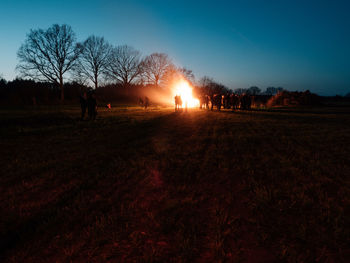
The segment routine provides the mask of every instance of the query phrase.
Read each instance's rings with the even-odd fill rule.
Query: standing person
[[[246,104],[247,110],[251,110],[252,98],[252,96],[251,95],[247,95],[247,106]]]
[[[208,111],[209,109],[209,96],[207,95],[205,95],[205,106]]]
[[[231,97],[232,110],[237,110],[239,106],[239,96],[235,94],[232,94]]]
[[[175,97],[175,112],[179,110],[179,97],[177,94]]]
[[[242,110],[246,110],[247,108],[247,94],[245,93],[244,92],[241,96],[241,108]]]
[[[144,104],[146,110],[149,105],[149,99],[146,95],[145,98]]]
[[[87,106],[87,94],[84,90],[83,94],[80,95],[80,99],[81,113],[81,120],[84,120],[85,115]]]
[[[90,119],[94,120],[96,119],[97,111],[97,103],[96,99],[95,94],[93,91],[92,94],[91,92],[87,101],[88,109],[89,120]]]
[[[144,102],[140,96],[139,98],[139,105],[143,107],[144,106]]]
[[[230,102],[230,94],[231,93],[227,92],[225,97],[224,98],[224,107],[225,109],[229,109],[231,107]]]

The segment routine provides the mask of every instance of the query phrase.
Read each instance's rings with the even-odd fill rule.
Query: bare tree
[[[278,92],[276,88],[274,87],[267,87],[264,93],[267,95],[274,95]]]
[[[61,90],[61,98],[62,102],[64,99],[63,76],[67,71],[71,70],[80,54],[81,49],[80,45],[76,44],[76,37],[70,26],[66,25],[59,25],[55,24],[45,31],[41,29],[35,30],[31,30],[26,39],[24,44],[22,44],[17,54],[20,62],[17,67],[22,76],[29,77],[39,80],[45,79],[58,84]]]
[[[170,64],[166,69],[159,83],[162,87],[170,87],[174,84],[181,79],[185,79],[190,85],[194,85],[195,79],[193,74],[191,70],[184,68],[177,68],[174,64]]]
[[[277,93],[283,92],[284,90],[284,88],[283,87],[279,87],[276,89]]]
[[[178,68],[178,70],[183,77],[188,81],[193,84],[195,81],[195,77],[192,70],[188,69],[184,67],[180,68]]]
[[[160,85],[165,87],[170,86],[180,79],[184,79],[190,83],[192,85],[193,85],[195,80],[194,75],[191,70],[184,68],[179,67],[178,69],[174,64],[170,64],[166,69],[160,81]]]
[[[116,80],[122,84],[126,88],[130,86],[140,76],[141,72],[140,61],[141,63],[141,53],[132,47],[125,45],[114,47],[109,58],[106,73],[109,78]]]
[[[204,88],[210,86],[214,81],[213,79],[207,76],[202,77],[199,81],[199,84],[201,88]]]
[[[0,76],[0,88],[2,88],[6,86],[7,82],[3,77],[1,73]]]
[[[145,58],[142,62],[142,70],[143,76],[147,83],[152,84],[158,87],[160,83],[170,67],[173,67],[173,64],[167,54],[161,53],[153,53]]]
[[[251,87],[246,91],[251,95],[257,95],[261,93],[261,89],[255,86],[253,86]]]
[[[82,50],[81,55],[78,59],[75,68],[74,66],[76,76],[80,81],[84,83],[84,79],[90,80],[94,84],[95,90],[98,86],[99,82],[99,76],[106,70],[109,58],[111,54],[111,47],[109,43],[102,37],[97,37],[93,35],[85,40],[82,44]]]
[[[238,95],[241,95],[247,93],[248,90],[243,88],[236,88],[235,90],[234,88],[234,93]]]
[[[205,93],[203,94],[210,95],[219,94],[227,92],[229,89],[225,86],[222,84],[218,83],[211,78],[206,76],[203,76],[199,81],[199,87],[203,90],[201,91]]]
[[[159,86],[160,85],[164,87],[169,87],[173,84],[175,83],[173,82],[177,80],[182,76],[177,67],[171,63],[166,69],[164,72],[164,73],[159,82]]]
[[[211,87],[214,82],[215,81],[211,78],[207,76],[202,77],[199,81],[199,86],[201,89],[203,94],[208,95],[210,94]]]

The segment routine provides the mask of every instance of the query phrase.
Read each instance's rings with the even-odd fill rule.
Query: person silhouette
[[[177,95],[174,97],[175,101],[175,112],[179,110],[179,96]]]
[[[88,108],[88,112],[89,118],[90,120],[94,120],[96,119],[97,111],[97,104],[96,97],[94,92],[92,92],[92,94],[91,92],[87,101]]]
[[[145,97],[144,104],[146,110],[148,108],[149,104],[149,99],[146,95]]]

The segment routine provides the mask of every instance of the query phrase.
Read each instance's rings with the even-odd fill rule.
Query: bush
[[[267,104],[268,107],[279,106],[308,106],[319,105],[320,103],[320,97],[317,95],[312,93],[308,90],[304,92],[295,92],[283,91],[277,94],[270,98]]]

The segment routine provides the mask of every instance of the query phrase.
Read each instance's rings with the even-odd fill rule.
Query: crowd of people
[[[226,109],[238,110],[237,109],[247,110],[251,109],[252,99],[253,99],[251,95],[245,94],[240,95],[228,93],[224,95],[221,94],[203,95],[200,98],[200,109],[209,109],[213,110],[214,106],[220,111],[222,106],[225,110]],[[86,109],[88,114],[88,120],[95,120],[97,115],[97,105],[96,96],[94,91],[83,91],[80,96],[81,116],[81,120],[85,120]],[[183,111],[183,101],[180,95],[177,95],[174,97],[175,101],[175,112]],[[144,99],[140,97],[138,100],[138,104],[146,109],[149,107],[150,103],[149,97],[145,96]],[[110,109],[112,104],[108,103],[106,107]],[[187,103],[185,106],[185,110],[187,110]]]
[[[182,99],[180,95],[177,95],[174,97],[175,101],[175,111],[180,111],[182,110],[182,106],[183,104]]]
[[[148,97],[146,95],[143,100],[141,97],[139,97],[138,104],[146,109],[149,107],[150,103],[150,101]]]
[[[235,110],[239,109],[244,110],[250,110],[251,108],[253,98],[251,95],[245,94],[240,95],[227,93],[224,95],[220,94],[202,95],[200,98],[200,109],[205,108],[205,109],[209,109],[209,105],[211,110],[213,110],[214,106],[220,111],[222,106],[225,109],[230,109]]]

